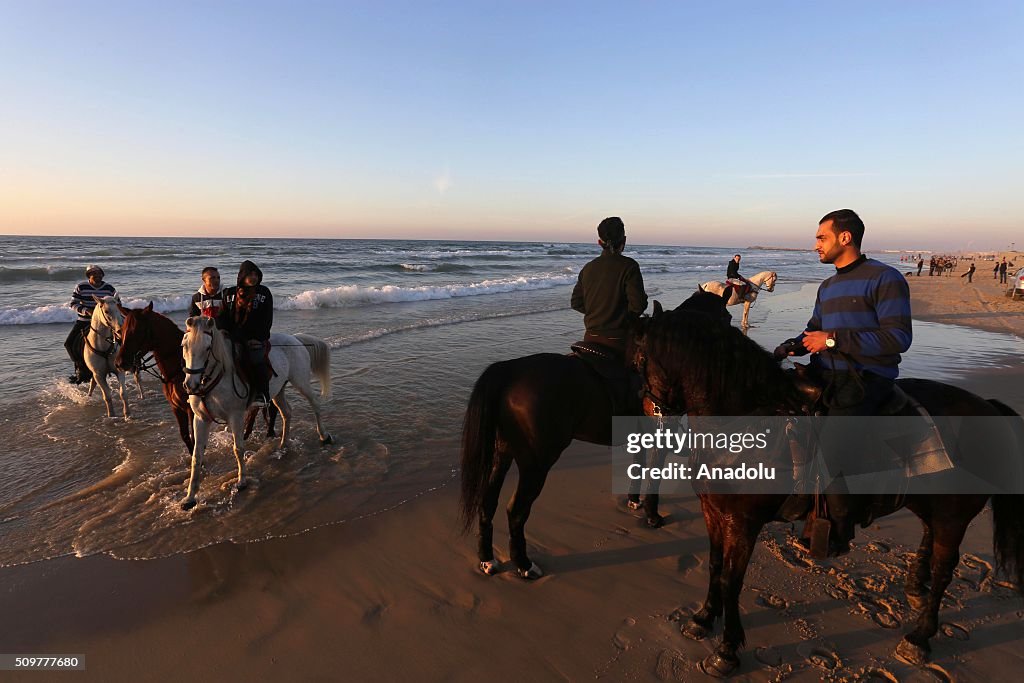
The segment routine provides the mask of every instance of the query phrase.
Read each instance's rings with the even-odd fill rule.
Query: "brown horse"
[[[573,439],[604,445],[612,445],[612,420],[614,409],[603,380],[582,359],[571,355],[543,353],[491,364],[478,378],[470,397],[463,428],[461,470],[461,508],[466,531],[476,519],[479,526],[478,551],[479,569],[489,576],[498,571],[493,552],[493,519],[503,481],[514,461],[519,471],[518,487],[507,509],[510,537],[510,558],[519,576],[525,579],[539,578],[543,573],[526,552],[525,527],[533,503],[541,492],[548,472]],[[731,320],[721,296],[699,290],[682,305],[711,314],[721,321]],[[661,519],[657,512],[657,493],[648,493],[644,503],[648,526],[659,526]]]
[[[757,414],[789,414],[805,406],[806,396],[799,373],[782,370],[771,355],[732,326],[709,324],[708,317],[678,310],[644,320],[636,338],[634,361],[645,377],[645,413],[733,416]],[[730,495],[703,493],[700,500],[710,540],[709,588],[706,600],[682,630],[686,636],[699,641],[708,635],[719,617],[724,617],[724,633],[717,650],[700,663],[700,668],[709,675],[727,676],[739,666],[737,651],[745,641],[738,603],[746,570],[762,526],[772,521],[787,495]],[[983,509],[991,496],[984,494],[908,495],[903,505],[919,517],[925,532],[904,589],[911,604],[921,610],[914,628],[900,642],[895,654],[904,661],[919,665],[926,662],[930,639],[937,632],[940,603],[959,560],[959,547],[971,520]],[[1009,571],[1019,590],[1024,590],[1024,495],[991,495],[994,525],[994,553],[1001,569]],[[1016,416],[1011,409],[997,401],[988,401],[961,389],[933,381],[906,379],[897,384],[935,415],[972,416]],[[1018,417],[1013,424],[1016,443],[1007,444],[1008,451],[1024,455],[1024,424]]]
[[[192,433],[193,413],[183,383],[185,376],[181,345],[185,333],[173,321],[154,311],[152,301],[143,309],[129,309],[118,304],[118,308],[125,318],[121,331],[121,347],[115,359],[117,367],[127,371],[153,370],[143,361],[148,354],[152,353],[165,396],[170,405],[178,426],[180,436],[190,457],[194,449],[194,437]],[[275,436],[274,425],[277,415],[276,408],[265,413],[268,438]],[[247,438],[252,430],[256,413],[250,413],[247,417],[243,439]]]

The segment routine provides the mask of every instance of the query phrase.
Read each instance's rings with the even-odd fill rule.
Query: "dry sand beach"
[[[695,497],[663,499],[668,526],[651,531],[611,493],[607,449],[574,443],[554,469],[532,515],[528,533],[534,557],[548,573],[536,583],[523,583],[507,571],[489,579],[476,572],[473,539],[459,536],[455,482],[389,512],[352,524],[331,525],[300,536],[239,545],[224,543],[182,555],[140,563],[103,557],[69,558],[5,569],[0,576],[0,639],[10,651],[86,654],[87,672],[65,675],[93,681],[165,679],[252,680],[448,680],[452,681],[583,680],[703,680],[695,664],[711,650],[713,641],[691,642],[679,635],[680,618],[696,608],[706,589],[707,539]],[[903,568],[921,533],[915,517],[902,511],[859,533],[853,553],[843,558],[813,564],[795,547],[790,527],[776,523],[765,532],[748,573],[741,604],[748,639],[738,680],[1002,680],[1021,670],[1024,604],[992,570],[990,516],[987,509],[973,524],[943,610],[930,666],[922,670],[897,662],[891,653],[914,615],[902,595]],[[1022,315],[1005,304],[984,279],[968,287],[955,278],[913,278],[914,309],[919,318],[946,320],[1020,332]],[[959,384],[1019,408],[1024,402],[1021,372],[979,370]],[[496,546],[504,559],[507,540],[503,516],[496,524]],[[33,673],[22,678],[42,681],[48,674]]]

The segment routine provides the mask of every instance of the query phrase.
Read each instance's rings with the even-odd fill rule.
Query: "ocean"
[[[580,268],[600,251],[596,244],[378,240],[4,237],[0,239],[0,332],[8,358],[0,366],[0,414],[6,447],[0,457],[4,475],[0,490],[0,567],[61,556],[105,553],[120,559],[146,559],[179,553],[226,540],[238,543],[304,532],[326,524],[355,523],[451,482],[457,473],[458,442],[466,399],[477,376],[490,362],[537,352],[561,352],[582,335],[582,316],[569,308],[570,293]],[[333,394],[323,414],[336,443],[320,447],[306,403],[295,395],[296,418],[291,442],[281,451],[259,431],[248,443],[249,473],[257,481],[247,492],[231,494],[234,472],[229,437],[218,428],[212,437],[197,509],[180,511],[189,462],[157,380],[143,375],[144,398],[139,401],[133,379],[128,379],[132,421],[106,418],[100,397],[64,381],[72,369],[62,343],[75,316],[67,304],[88,263],[99,263],[129,308],[149,303],[183,327],[187,305],[205,266],[219,266],[225,286],[231,284],[243,259],[256,261],[275,297],[274,331],[311,334],[325,339],[332,348]],[[833,271],[809,251],[741,249],[745,276],[772,269],[779,274],[775,293],[764,293],[752,309],[750,335],[767,348],[801,331],[810,313],[816,284]],[[1012,336],[917,322],[914,345],[903,364],[905,374],[950,380],[977,365],[996,367],[1020,362],[1019,341]],[[640,263],[650,298],[674,308],[704,281],[722,279],[734,248],[629,245],[626,252]],[[878,254],[881,259],[909,271],[896,254]]]

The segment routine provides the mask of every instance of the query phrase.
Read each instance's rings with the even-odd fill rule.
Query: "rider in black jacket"
[[[273,321],[273,298],[269,289],[262,284],[263,273],[253,262],[246,260],[240,266],[236,286],[223,290],[223,306],[217,319],[217,326],[226,332],[235,344],[241,345],[244,351],[241,355],[247,362],[251,385],[249,396],[250,403],[269,403],[269,379],[270,369],[268,363],[270,329]]]

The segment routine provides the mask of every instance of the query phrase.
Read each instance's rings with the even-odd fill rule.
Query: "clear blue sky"
[[[1024,246],[1024,86],[1024,4],[1017,2],[742,3],[738,2],[601,3],[253,2],[0,2],[0,233],[182,234],[590,240],[601,217],[621,214],[635,243],[810,245],[817,219],[832,208],[854,207],[868,223],[867,243],[878,246],[1003,248],[1013,240]]]

